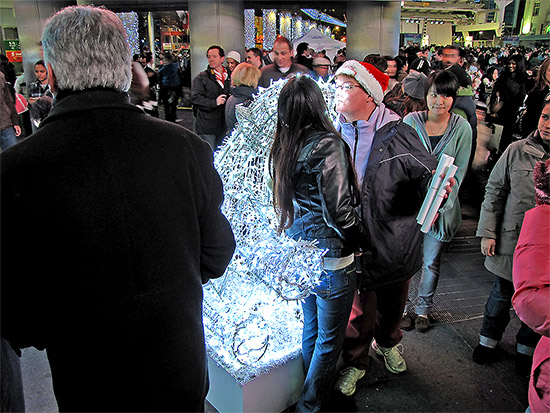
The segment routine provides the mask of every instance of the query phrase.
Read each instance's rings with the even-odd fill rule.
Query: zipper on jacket
[[[353,121],[352,124],[354,128],[355,133],[355,137],[353,155],[353,163],[355,167],[355,165],[357,152],[358,146],[359,134],[358,130],[357,121]]]

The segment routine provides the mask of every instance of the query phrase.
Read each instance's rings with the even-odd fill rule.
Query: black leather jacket
[[[354,207],[358,200],[354,199],[349,177],[353,175],[353,167],[349,161],[349,149],[345,142],[336,134],[325,132],[311,134],[307,139],[298,159],[295,171],[294,221],[292,226],[286,230],[286,234],[293,239],[318,240],[318,246],[323,249],[329,249],[324,257],[341,257],[346,256],[358,250],[365,242],[365,231],[360,219]]]

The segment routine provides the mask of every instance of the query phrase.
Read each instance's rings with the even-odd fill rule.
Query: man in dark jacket
[[[33,136],[1,154],[1,224],[2,248],[1,333],[16,349],[31,346],[47,350],[59,411],[203,411],[208,382],[202,315],[202,283],[222,275],[234,251],[233,233],[220,208],[223,198],[222,183],[213,166],[212,152],[206,143],[187,129],[149,116],[128,101],[127,91],[131,81],[131,57],[123,25],[115,14],[105,9],[82,6],[63,8],[46,25],[42,42],[55,99],[53,109]],[[80,65],[73,65],[73,51],[81,49],[86,45],[79,57]]]
[[[336,109],[339,114],[337,129],[350,147],[361,190],[361,214],[371,246],[361,257],[359,289],[356,293],[343,347],[343,355],[346,367],[341,373],[336,388],[348,397],[355,392],[357,381],[365,375],[369,363],[368,355],[371,344],[376,353],[384,358],[386,368],[393,373],[400,373],[406,370],[406,363],[398,346],[402,338],[400,324],[406,301],[411,277],[421,268],[421,232],[415,218],[437,162],[425,149],[414,130],[402,122],[398,115],[386,108],[382,102],[390,78],[369,63],[351,60],[345,62],[336,73]]]
[[[291,42],[287,39],[283,37],[278,37],[275,41],[272,52],[275,57],[275,62],[266,66],[262,69],[262,76],[259,82],[259,86],[267,88],[271,85],[271,80],[276,81],[282,78],[287,78],[298,73],[309,73],[310,69],[298,63],[293,63],[292,59],[294,54],[294,51]]]
[[[231,83],[230,75],[223,65],[225,52],[220,46],[214,46],[208,48],[207,53],[208,65],[206,70],[198,74],[193,80],[191,87],[191,101],[196,122],[195,127],[196,133],[209,143],[214,151],[220,146],[226,131],[225,120],[225,104],[229,94]]]

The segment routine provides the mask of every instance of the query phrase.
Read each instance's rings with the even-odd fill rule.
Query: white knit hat
[[[237,63],[241,63],[241,57],[239,52],[233,50],[227,53],[226,58],[230,58],[234,59]]]
[[[374,100],[377,105],[381,104],[384,98],[384,92],[387,88],[389,81],[389,76],[379,70],[374,66],[368,63],[355,61],[356,60],[347,60],[337,71],[335,76],[344,75],[353,77]]]

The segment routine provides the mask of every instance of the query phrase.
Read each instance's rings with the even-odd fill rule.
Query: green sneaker
[[[403,347],[401,343],[393,347],[389,348],[378,346],[375,340],[372,341],[372,347],[377,355],[384,357],[385,366],[387,370],[393,373],[398,374],[403,372],[407,369],[405,361],[401,354],[403,353]]]
[[[356,385],[357,381],[361,379],[365,375],[366,371],[355,367],[347,367],[340,372],[340,376],[336,383],[335,388],[343,394],[347,396],[350,396],[354,394],[356,390]]]

